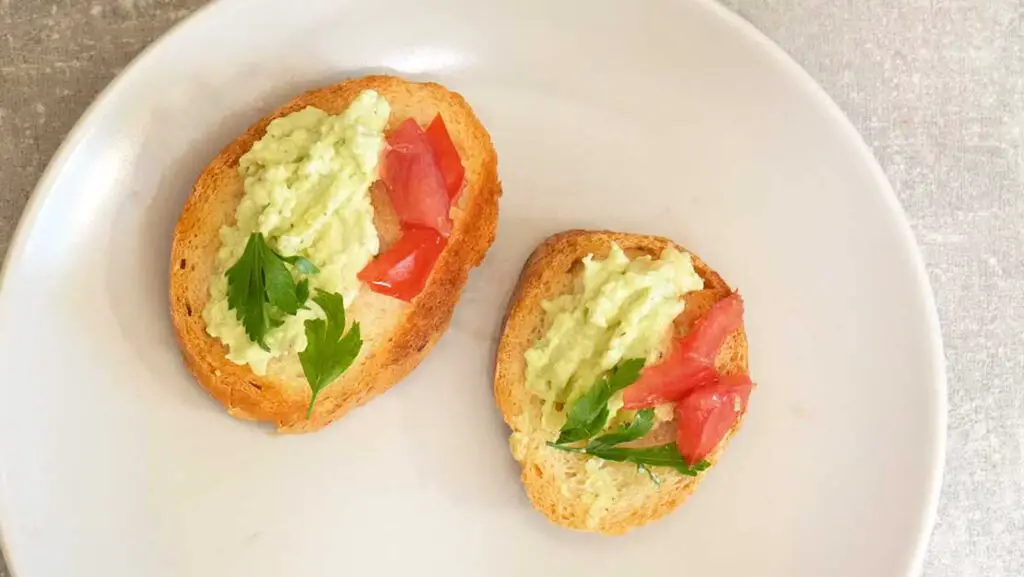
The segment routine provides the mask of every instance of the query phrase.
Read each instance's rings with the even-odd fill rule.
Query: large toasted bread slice
[[[620,534],[663,516],[675,509],[693,492],[707,471],[693,478],[664,467],[654,469],[661,484],[656,484],[630,463],[601,463],[614,490],[607,492],[607,483],[598,494],[592,484],[591,458],[555,449],[545,444],[557,438],[558,432],[541,428],[539,399],[525,388],[525,351],[548,330],[541,302],[571,291],[582,258],[591,253],[596,258],[606,257],[614,241],[632,258],[646,254],[657,258],[669,245],[685,251],[666,238],[611,232],[574,230],[551,236],[536,249],[526,263],[508,309],[504,329],[497,351],[494,389],[498,406],[512,432],[512,453],[522,466],[522,482],[534,506],[553,522],[568,528],[611,535]],[[725,281],[693,253],[694,270],[704,279],[705,289],[685,294],[685,310],[674,322],[675,333],[683,334],[716,302],[732,293]],[[746,333],[741,329],[728,337],[716,360],[717,368],[725,374],[748,373]],[[653,431],[650,443],[674,441],[674,424],[670,423]],[[743,417],[707,459],[713,465],[742,421]]]
[[[220,152],[198,178],[174,232],[171,258],[170,303],[174,329],[186,364],[200,384],[236,418],[271,422],[282,432],[316,431],[394,385],[422,361],[448,326],[457,301],[472,268],[480,263],[495,237],[501,189],[497,172],[497,159],[490,137],[463,97],[435,83],[415,83],[391,76],[368,76],[304,93],[255,124]],[[364,343],[358,359],[343,375],[319,393],[311,419],[305,416],[312,392],[296,363],[271,362],[266,375],[255,375],[247,365],[237,365],[227,360],[225,346],[207,333],[202,313],[210,297],[209,285],[220,243],[218,229],[234,222],[236,208],[243,195],[243,184],[238,172],[239,159],[262,136],[271,120],[311,105],[332,114],[340,114],[360,92],[371,88],[387,99],[391,107],[388,130],[411,116],[424,126],[440,112],[465,167],[466,184],[452,212],[454,229],[422,292],[408,304],[364,289],[347,310],[349,317],[360,323]],[[373,194],[382,246],[395,239],[384,238],[393,227]]]

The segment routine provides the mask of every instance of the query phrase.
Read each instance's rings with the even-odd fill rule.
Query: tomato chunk
[[[426,135],[414,119],[409,118],[386,136],[390,147],[385,154],[381,172],[383,179],[388,186],[393,207],[403,224],[433,228],[447,238],[451,231],[450,202],[444,178]]]
[[[718,353],[728,336],[743,326],[744,307],[742,298],[738,293],[734,293],[718,301],[697,321],[692,329],[680,339],[680,348],[685,350],[689,356],[707,363],[713,364]]]
[[[637,382],[625,390],[623,399],[625,408],[632,410],[651,407],[663,403],[675,401],[698,387],[715,383],[718,378],[718,373],[714,366],[678,354],[678,346],[671,356],[663,362],[644,370]]]
[[[365,266],[358,275],[359,279],[368,284],[373,291],[406,301],[410,301],[418,295],[424,287],[435,263],[446,245],[446,239],[436,230],[423,227],[409,227],[403,231],[402,236],[386,251]]]
[[[624,406],[628,409],[638,409],[678,400],[698,387],[708,384],[716,380],[715,358],[729,335],[743,326],[743,301],[737,292],[713,304],[706,314],[697,321],[689,332],[674,341],[670,353],[657,365],[644,369],[637,381],[624,391]]]
[[[675,411],[675,418],[677,429],[676,443],[681,455],[691,465],[698,463],[714,450],[737,421],[747,404],[753,385],[748,375],[723,375],[713,384],[704,386],[694,391],[676,404]]]
[[[437,114],[426,130],[426,136],[434,153],[437,164],[442,174],[450,201],[454,202],[461,190],[465,173],[461,160],[441,115]]]

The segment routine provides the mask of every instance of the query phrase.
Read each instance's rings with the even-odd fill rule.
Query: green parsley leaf
[[[634,418],[630,423],[622,425],[618,430],[598,436],[591,441],[588,446],[588,450],[598,448],[614,446],[620,444],[637,440],[648,434],[653,428],[655,420],[654,409],[645,409],[638,412]]]
[[[344,332],[346,322],[343,297],[336,293],[318,291],[313,300],[325,313],[326,319],[310,319],[305,322],[305,330],[308,343],[306,349],[298,354],[303,371],[312,391],[307,417],[311,417],[314,404],[321,390],[338,378],[355,361],[362,345],[359,324],[354,322],[348,333]]]
[[[575,401],[567,414],[567,419],[555,444],[567,444],[591,438],[604,428],[609,418],[608,403],[613,395],[636,381],[644,365],[644,359],[629,359],[621,362]]]
[[[249,239],[240,258],[226,273],[228,284],[227,292],[229,308],[235,310],[238,319],[242,324],[249,338],[263,348],[268,349],[264,339],[271,322],[267,304],[265,276],[263,272],[263,263],[270,251],[262,235],[254,234]]]
[[[263,263],[263,271],[265,278],[267,300],[269,304],[287,315],[297,314],[300,304],[297,293],[297,284],[283,261],[278,258],[271,251],[271,256],[265,259]]]
[[[647,467],[654,466],[663,466],[670,467],[685,475],[694,476],[711,466],[705,460],[691,467],[680,454],[675,442],[662,445],[640,448],[606,447],[587,448],[586,453],[608,461],[627,462]]]
[[[710,463],[705,460],[690,466],[680,454],[675,442],[651,447],[635,448],[600,446],[589,446],[580,448],[564,447],[554,444],[549,444],[556,448],[573,452],[579,452],[609,461],[633,463],[645,469],[654,466],[660,466],[669,467],[684,475],[695,476],[710,467]]]
[[[308,279],[302,279],[296,286],[296,297],[298,301],[301,308],[305,308],[305,304],[309,298],[309,283]]]
[[[236,311],[236,316],[243,326],[248,337],[262,348],[268,350],[265,338],[268,331],[282,324],[284,316],[296,314],[309,297],[308,281],[304,280],[297,284],[286,266],[285,262],[294,262],[297,270],[317,270],[312,263],[301,257],[282,257],[272,250],[261,233],[254,233],[249,238],[242,255],[226,272],[228,284],[227,296],[229,308]]]

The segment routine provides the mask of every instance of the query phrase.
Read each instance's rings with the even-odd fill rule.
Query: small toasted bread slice
[[[610,535],[620,534],[668,514],[692,493],[707,472],[691,478],[666,467],[654,468],[659,485],[628,463],[603,463],[601,484],[596,486],[590,457],[555,449],[546,445],[557,437],[558,431],[544,430],[541,425],[541,401],[526,389],[524,354],[548,329],[541,302],[571,291],[581,260],[589,254],[598,259],[606,258],[613,243],[617,243],[629,257],[650,255],[657,259],[666,247],[682,248],[666,238],[613,232],[573,230],[554,235],[542,243],[532,254],[525,265],[510,303],[497,352],[494,390],[497,404],[512,433],[510,443],[513,455],[522,467],[521,478],[532,504],[551,521],[567,528]],[[731,294],[730,288],[720,276],[691,252],[695,270],[703,278],[705,289],[685,294],[685,310],[674,322],[676,334],[683,334],[717,301]],[[746,335],[741,329],[728,337],[716,360],[717,367],[723,374],[748,373]],[[665,423],[651,433],[650,444],[674,441],[674,423]],[[713,465],[742,421],[743,416],[707,459]]]
[[[447,327],[470,270],[480,263],[495,238],[501,189],[497,172],[497,158],[489,135],[462,96],[434,83],[415,83],[391,76],[368,76],[304,93],[254,125],[220,152],[198,178],[175,227],[170,266],[170,301],[173,324],[185,362],[199,383],[236,418],[272,422],[281,432],[308,432],[321,428],[394,385],[420,363]],[[245,191],[238,170],[239,160],[264,133],[271,120],[312,105],[331,114],[340,114],[357,95],[368,88],[377,91],[390,103],[389,130],[411,116],[424,127],[440,112],[465,168],[465,185],[452,211],[454,229],[422,292],[409,304],[365,289],[348,309],[348,317],[360,323],[364,343],[357,361],[319,394],[311,418],[305,418],[312,392],[296,363],[271,362],[266,375],[255,375],[248,366],[228,362],[224,345],[207,333],[202,313],[211,295],[209,286],[220,244],[219,229],[235,222],[235,211]],[[376,189],[372,192],[382,249],[393,241],[397,226]]]

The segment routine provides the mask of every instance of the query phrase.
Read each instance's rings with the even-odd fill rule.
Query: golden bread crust
[[[236,418],[270,422],[284,433],[316,431],[394,385],[416,367],[446,330],[470,270],[482,261],[496,234],[499,198],[502,192],[497,171],[497,157],[489,135],[462,96],[434,83],[416,83],[392,76],[368,76],[305,92],[258,122],[220,152],[198,178],[175,227],[171,253],[170,306],[173,325],[184,360],[197,381]],[[453,210],[454,229],[423,291],[409,305],[364,289],[349,308],[349,317],[360,322],[365,342],[359,358],[340,378],[320,392],[311,419],[305,419],[311,390],[301,373],[269,370],[266,376],[255,375],[248,366],[228,362],[224,345],[207,333],[202,313],[209,299],[209,284],[220,244],[218,229],[235,221],[235,210],[243,195],[243,184],[238,172],[238,161],[265,132],[267,125],[274,119],[312,105],[334,115],[342,112],[359,93],[369,88],[378,92],[392,105],[388,129],[411,116],[424,126],[440,112],[466,169],[466,185]]]
[[[567,528],[611,535],[619,534],[664,516],[680,505],[695,489],[707,471],[696,477],[687,477],[665,468],[656,469],[661,484],[643,483],[621,495],[596,519],[577,480],[589,476],[585,466],[587,457],[547,447],[544,443],[550,440],[544,433],[535,435],[531,429],[536,423],[529,415],[536,414],[537,400],[525,388],[525,352],[546,330],[541,302],[571,290],[578,264],[588,253],[604,259],[614,241],[631,257],[645,254],[657,257],[668,246],[684,249],[666,238],[605,231],[571,230],[554,235],[538,246],[526,262],[510,302],[496,356],[494,391],[498,406],[513,434],[523,434],[527,440],[516,456],[522,467],[522,482],[533,505],[551,521]],[[683,334],[716,302],[733,292],[721,277],[693,253],[694,270],[704,279],[705,289],[687,293],[685,310],[675,322],[675,333]],[[716,360],[717,369],[727,374],[748,372],[746,335],[742,328],[728,338]],[[723,441],[708,458],[713,465],[740,426],[746,411],[744,407],[744,413]],[[621,475],[632,474],[625,464],[608,464],[622,468]]]

